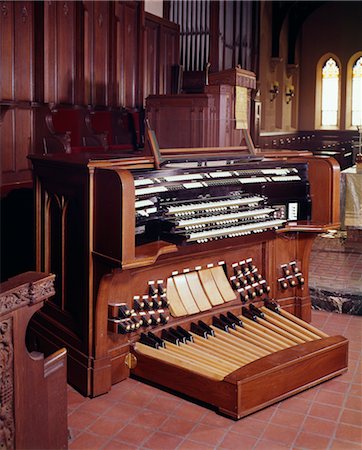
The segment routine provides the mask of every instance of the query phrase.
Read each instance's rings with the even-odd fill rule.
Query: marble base
[[[334,312],[355,315],[362,315],[362,295],[335,292],[324,290],[326,289],[318,289],[310,288],[310,294],[313,308],[319,310],[333,311]]]

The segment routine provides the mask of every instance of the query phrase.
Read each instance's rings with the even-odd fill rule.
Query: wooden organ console
[[[238,418],[344,372],[347,368],[347,340],[340,336],[329,337],[309,325],[311,305],[308,288],[308,269],[311,246],[316,235],[338,225],[339,166],[333,159],[315,157],[306,152],[284,152],[243,156],[236,148],[186,151],[173,154],[164,149],[161,164],[150,157],[118,157],[114,155],[59,155],[31,156],[34,169],[37,212],[37,266],[57,274],[59,295],[38,314],[33,329],[41,348],[51,350],[64,345],[68,351],[68,381],[85,395],[96,396],[111,390],[111,386],[132,374],[208,403],[227,415]]]

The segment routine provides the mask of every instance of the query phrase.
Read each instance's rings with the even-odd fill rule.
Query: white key
[[[205,217],[201,217],[197,218],[180,220],[176,228],[181,228],[185,226],[218,222],[225,220],[227,222],[236,219],[252,217],[266,216],[275,210],[272,208],[264,208],[256,210],[244,211],[236,213],[216,215]]]
[[[273,228],[278,227],[284,224],[285,222],[284,220],[277,219],[273,220],[262,222],[248,224],[231,227],[227,227],[222,229],[209,230],[190,234],[188,241],[193,241],[203,239],[207,239],[214,238],[222,236],[227,237],[232,235],[236,235],[240,233],[255,231],[261,231],[267,228]]]
[[[169,207],[168,212],[166,213],[170,214],[183,212],[190,211],[194,211],[214,208],[217,207],[223,207],[243,205],[247,205],[253,203],[257,203],[263,200],[263,198],[259,196],[254,196],[250,197],[247,197],[235,199],[228,199],[217,201],[207,201],[200,203],[188,204],[173,206]]]
[[[168,191],[167,187],[160,185],[158,186],[146,188],[138,189],[135,190],[135,195],[138,196],[150,194],[155,193],[163,192],[167,192]]]

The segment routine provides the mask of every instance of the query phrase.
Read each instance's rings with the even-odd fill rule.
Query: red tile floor
[[[71,438],[69,442],[69,449],[135,449],[194,450],[213,449],[254,450],[300,449],[335,450],[362,449],[362,410],[361,339],[362,317],[319,311],[312,311],[312,324],[332,335],[341,334],[350,340],[349,357],[349,369],[347,373],[301,393],[238,421],[226,418],[205,407],[132,379],[128,379],[112,387],[111,393],[94,399],[85,398],[69,387],[68,394],[69,409],[68,422]]]

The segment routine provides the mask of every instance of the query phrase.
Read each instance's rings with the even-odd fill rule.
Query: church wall
[[[337,56],[341,63],[343,69],[341,75],[341,114],[340,129],[345,129],[345,104],[346,94],[345,90],[346,82],[346,69],[349,58],[354,54],[362,50],[362,2],[332,2],[317,9],[305,22],[302,29],[301,44],[300,70],[301,81],[299,94],[300,98],[299,125],[300,130],[313,130],[317,121],[315,114],[316,76],[316,66],[319,60],[324,54],[331,53]]]

